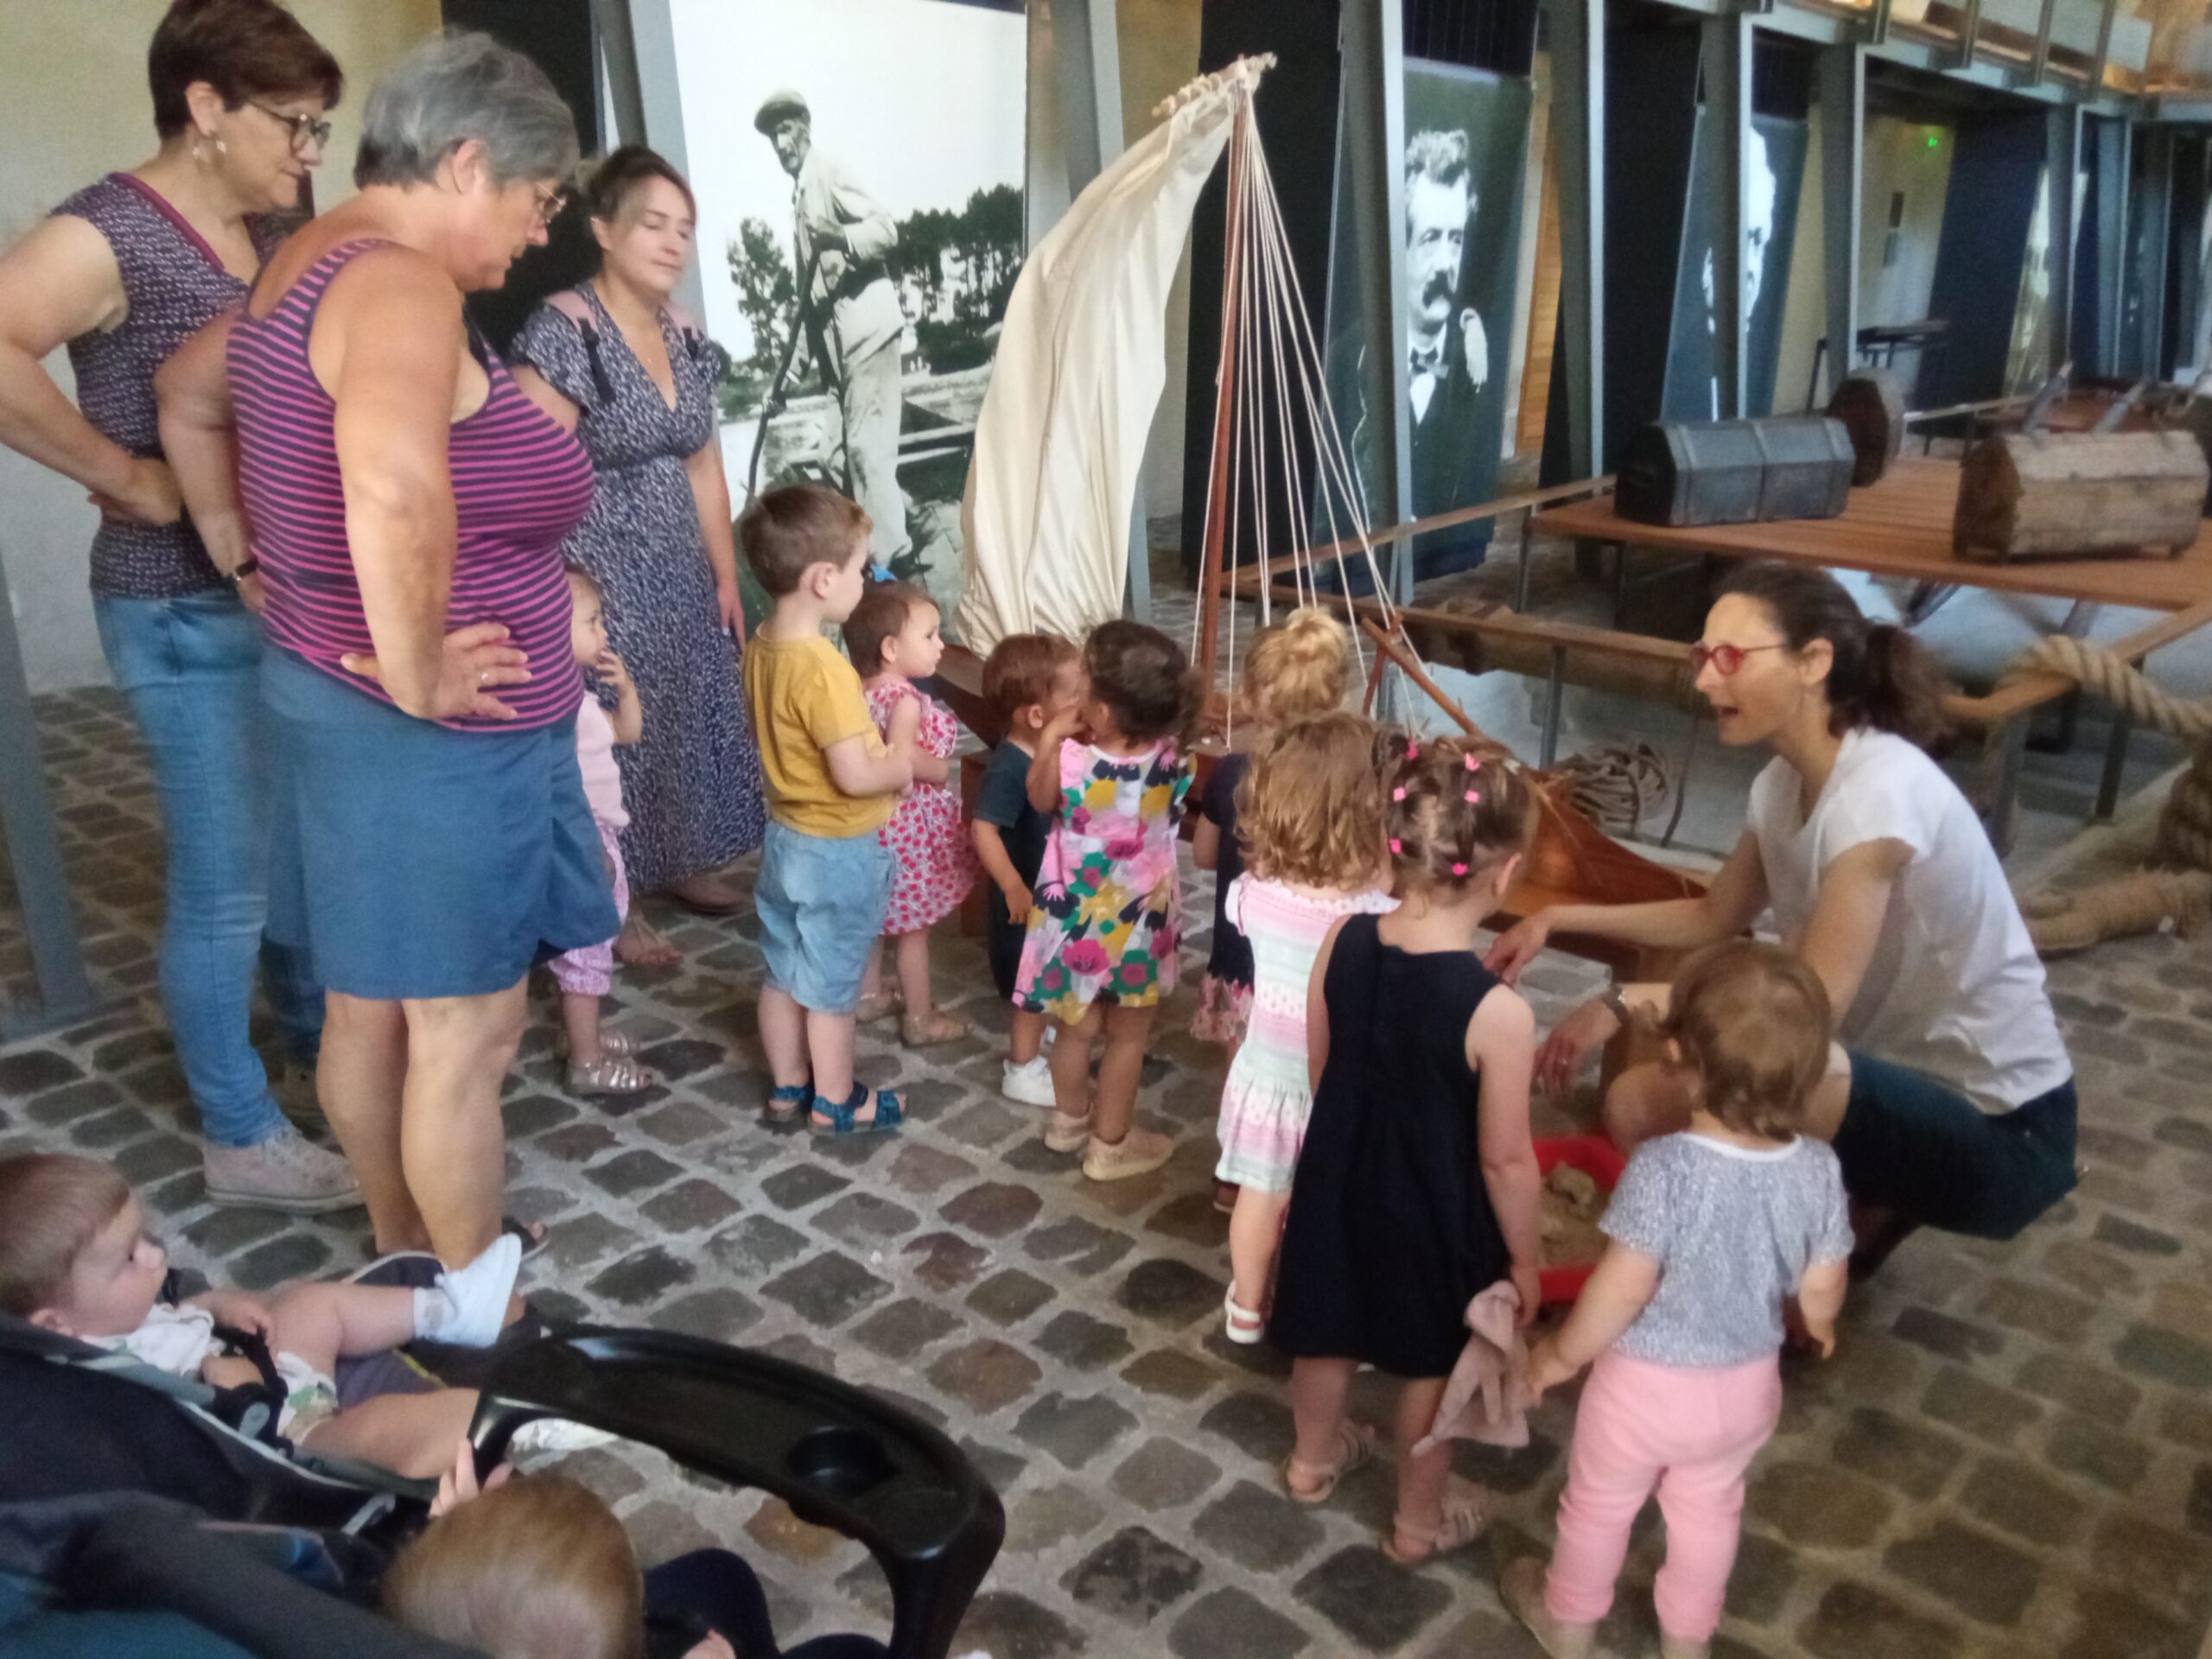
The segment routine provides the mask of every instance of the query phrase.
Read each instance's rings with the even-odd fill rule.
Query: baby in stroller
[[[0,1160],[0,1309],[54,1333],[115,1350],[156,1369],[222,1388],[257,1386],[272,1380],[282,1395],[276,1431],[305,1451],[378,1465],[411,1478],[431,1479],[451,1466],[477,1408],[477,1392],[460,1388],[383,1395],[340,1409],[334,1377],[338,1362],[423,1339],[459,1346],[489,1347],[501,1332],[519,1264],[519,1242],[509,1234],[466,1268],[445,1271],[427,1288],[305,1281],[282,1287],[266,1300],[237,1290],[213,1290],[170,1306],[162,1300],[167,1252],[149,1233],[143,1204],[111,1166],[73,1154],[40,1154]],[[251,1351],[265,1343],[269,1370]]]

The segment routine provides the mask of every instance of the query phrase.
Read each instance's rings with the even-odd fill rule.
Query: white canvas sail
[[[962,640],[982,654],[1011,633],[1043,631],[1076,640],[1122,610],[1130,518],[1147,435],[1165,381],[1166,301],[1198,195],[1228,143],[1240,100],[1248,101],[1259,67],[1239,65],[1179,95],[1167,118],[1122,155],[1087,188],[1029,258],[1011,296],[978,427],[962,510],[968,574],[957,619]]]

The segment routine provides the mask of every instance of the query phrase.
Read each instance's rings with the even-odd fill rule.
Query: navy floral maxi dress
[[[645,894],[715,868],[761,845],[766,809],[758,754],[740,690],[736,646],[719,625],[715,582],[685,464],[715,433],[719,349],[662,313],[660,324],[677,392],[671,408],[588,284],[577,289],[593,320],[583,327],[550,302],[537,308],[508,353],[531,365],[582,411],[576,432],[595,466],[598,488],[592,509],[563,549],[600,583],[610,644],[632,672],[645,715],[642,741],[616,749],[630,824],[620,839],[632,891]]]

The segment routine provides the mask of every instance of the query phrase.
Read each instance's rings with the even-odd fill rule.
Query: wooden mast
[[[1211,482],[1205,518],[1199,595],[1199,636],[1197,667],[1209,694],[1213,685],[1220,624],[1227,526],[1234,481],[1230,474],[1232,425],[1238,368],[1237,347],[1244,262],[1249,256],[1245,245],[1246,143],[1250,115],[1249,91],[1241,95],[1230,136],[1225,217],[1225,260]]]

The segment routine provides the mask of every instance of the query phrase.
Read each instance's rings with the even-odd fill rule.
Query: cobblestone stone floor
[[[669,1327],[766,1348],[897,1396],[967,1445],[1006,1500],[1008,1539],[960,1644],[1004,1659],[1168,1654],[1195,1659],[1370,1654],[1522,1659],[1535,1651],[1496,1601],[1496,1560],[1548,1540],[1573,1401],[1547,1402],[1529,1449],[1509,1456],[1462,1449],[1461,1465],[1498,1493],[1501,1516],[1489,1544],[1414,1573],[1394,1567],[1376,1547],[1393,1496],[1387,1466],[1361,1471],[1320,1511],[1289,1505],[1273,1473],[1290,1440],[1278,1361],[1219,1338],[1224,1231],[1207,1194],[1218,1058],[1185,1036],[1179,998],[1147,1068],[1143,1113],[1185,1144],[1160,1175],[1100,1188],[1041,1147],[1033,1113],[996,1096],[1000,1014],[972,941],[947,942],[938,980],[983,1034],[917,1057],[868,1038],[863,1071],[908,1086],[917,1121],[902,1136],[823,1146],[757,1123],[766,1087],[753,1030],[758,955],[748,916],[716,925],[663,916],[687,957],[682,969],[622,978],[617,1018],[670,1080],[650,1097],[607,1111],[563,1097],[543,1001],[508,1095],[512,1208],[553,1225],[531,1294],[549,1315]],[[2152,937],[2055,966],[2052,982],[2083,1082],[2082,1185],[2074,1198],[2011,1245],[1919,1236],[1851,1300],[1833,1362],[1792,1365],[1783,1425],[1758,1464],[1719,1652],[1728,1659],[2191,1659],[2212,1609],[2212,943]],[[0,1150],[70,1146],[111,1157],[148,1194],[182,1262],[248,1287],[353,1266],[366,1243],[360,1213],[312,1223],[206,1205],[180,1077],[151,992],[161,879],[154,806],[134,736],[111,693],[46,699],[39,711],[88,954],[116,1006],[85,1026],[0,1052]],[[865,1555],[772,1504],[687,1479],[654,1455],[624,1448],[570,1460],[620,1507],[648,1558],[727,1539],[760,1563],[785,1636],[878,1625],[886,1598]],[[1656,1523],[1648,1516],[1607,1640],[1622,1655],[1650,1651]],[[1531,976],[1547,1017],[1591,980],[1563,959]],[[19,941],[0,938],[0,982],[20,987],[29,967]]]

